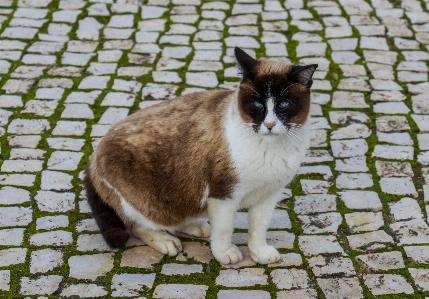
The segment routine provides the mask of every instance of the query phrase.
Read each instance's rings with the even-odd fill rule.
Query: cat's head
[[[310,106],[310,88],[313,82],[312,77],[314,72],[318,66],[317,64],[302,66],[291,65],[284,62],[272,60],[255,60],[237,46],[234,50],[237,61],[242,74],[242,80],[239,88],[238,99],[238,107],[241,117],[246,124],[252,127],[255,133],[268,137],[279,136],[283,135],[300,127],[305,124],[309,116]]]

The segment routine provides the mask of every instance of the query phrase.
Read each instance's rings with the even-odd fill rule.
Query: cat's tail
[[[127,242],[130,237],[130,235],[126,229],[123,221],[119,218],[117,214],[110,206],[103,202],[100,196],[95,189],[89,174],[89,167],[85,170],[84,186],[86,191],[88,202],[92,211],[93,215],[102,235],[106,242],[110,247],[117,248],[122,247]]]

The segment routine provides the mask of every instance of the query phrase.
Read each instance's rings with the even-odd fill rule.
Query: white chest
[[[306,128],[303,128],[300,133],[302,135],[299,142],[293,137],[286,135],[267,137],[262,137],[256,133],[252,133],[250,128],[247,130],[243,129],[243,124],[238,123],[231,118],[226,128],[226,133],[232,160],[239,179],[235,192],[235,196],[244,196],[257,189],[272,190],[277,189],[286,185],[293,179],[305,153],[308,146],[308,132]]]

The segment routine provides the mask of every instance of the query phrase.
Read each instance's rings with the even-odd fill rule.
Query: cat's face
[[[312,82],[312,76],[318,65],[302,66],[289,65],[278,61],[271,61],[267,60],[257,61],[252,58],[240,49],[236,48],[236,57],[243,72],[243,79],[241,83],[238,98],[238,102],[240,115],[243,120],[248,126],[253,128],[254,132],[266,137],[282,136],[304,125],[308,118],[310,107],[310,89]]]

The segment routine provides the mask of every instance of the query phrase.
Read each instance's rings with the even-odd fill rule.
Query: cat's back
[[[233,91],[225,90],[197,92],[161,102],[161,103],[140,110],[114,125],[105,137],[106,141],[112,138],[120,138],[132,143],[139,142],[147,142],[152,139],[156,139],[159,144],[163,139],[168,140],[178,140],[183,137],[188,136],[184,141],[189,138],[194,139],[204,134],[208,139],[212,130],[218,131],[218,127],[224,119],[228,104]],[[136,136],[141,137],[136,140]]]

